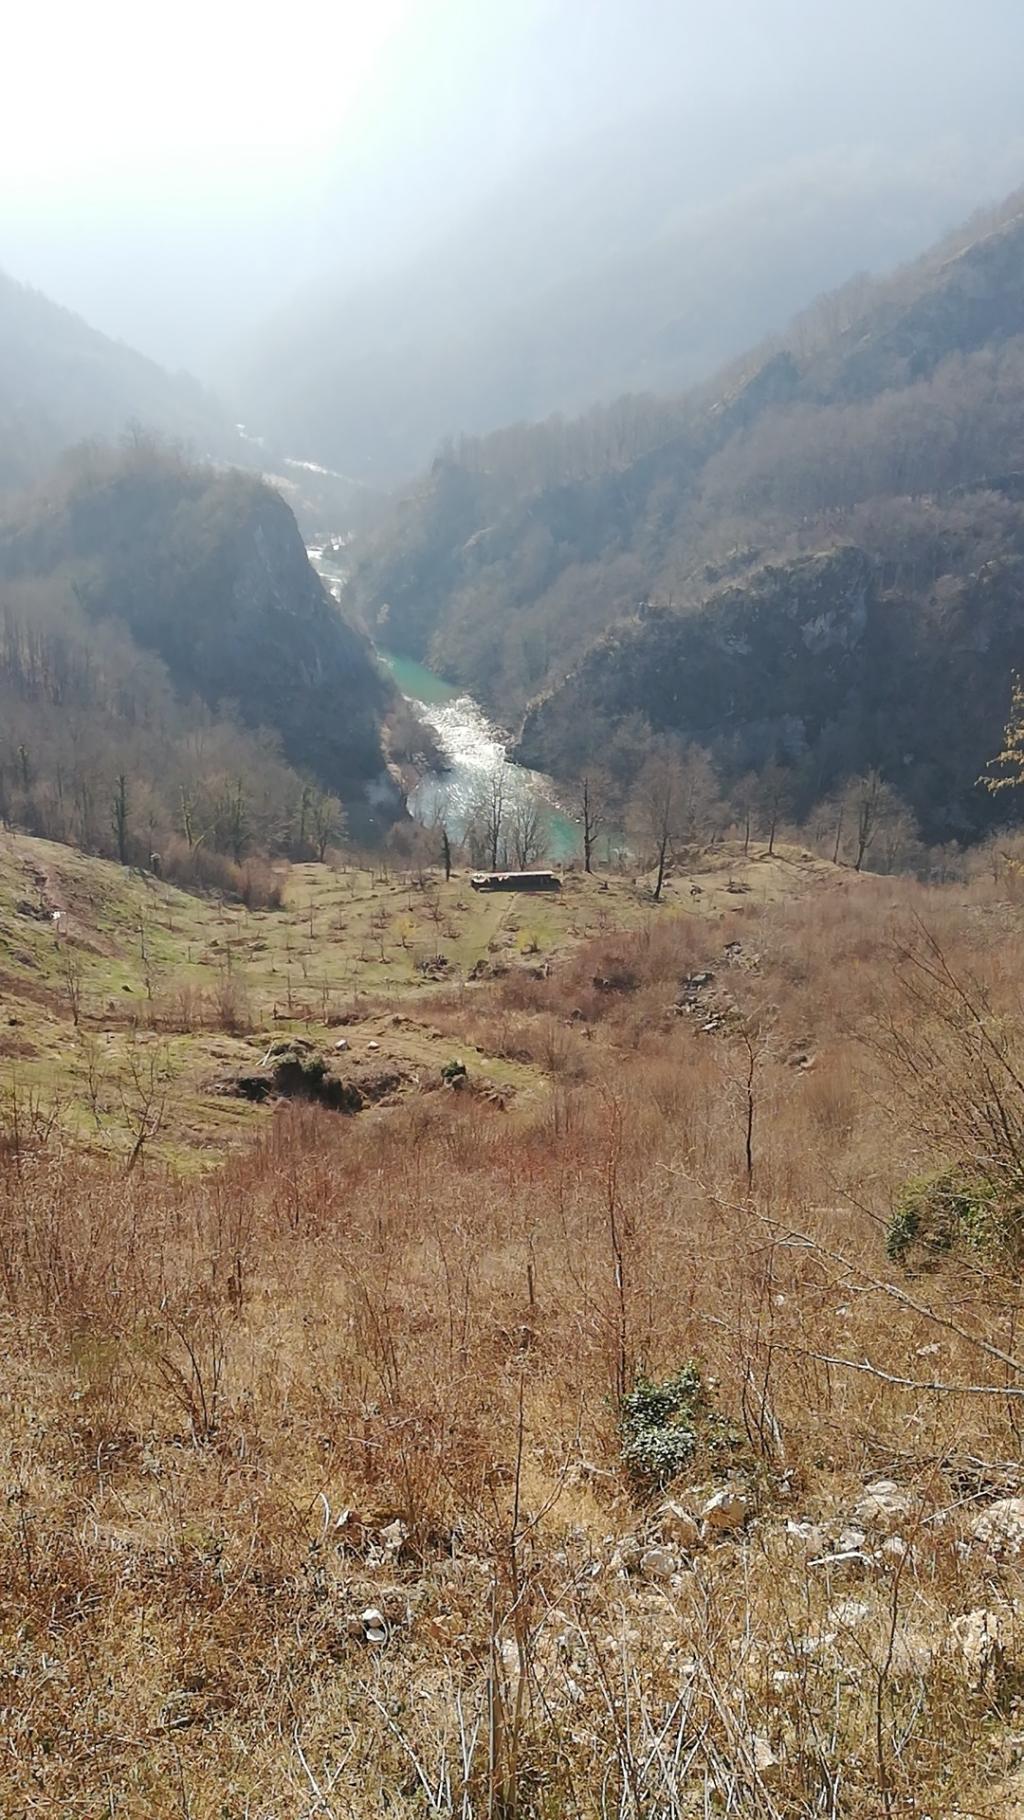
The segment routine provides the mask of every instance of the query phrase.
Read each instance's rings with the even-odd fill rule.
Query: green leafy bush
[[[699,1423],[715,1420],[699,1366],[691,1360],[672,1376],[658,1382],[640,1374],[632,1390],[623,1397],[620,1409],[620,1428],[623,1460],[632,1479],[645,1489],[662,1489],[692,1460],[697,1444]]]
[[[886,1253],[893,1262],[921,1267],[935,1264],[959,1245],[978,1249],[1005,1244],[1015,1219],[1006,1209],[991,1183],[956,1170],[950,1170],[914,1178],[905,1183],[895,1199],[886,1237]]]

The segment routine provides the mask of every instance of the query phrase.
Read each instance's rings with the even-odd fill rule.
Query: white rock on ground
[[[804,1519],[787,1519],[785,1529],[786,1539],[796,1546],[801,1546],[810,1554],[822,1554],[828,1549],[829,1533],[825,1525]]]
[[[990,1554],[996,1557],[1017,1557],[1024,1548],[1024,1497],[1009,1497],[997,1500],[986,1508],[975,1521],[973,1527],[973,1538]]]
[[[864,1528],[891,1532],[900,1528],[915,1512],[916,1502],[912,1495],[892,1480],[880,1479],[867,1486],[851,1513],[852,1522]]]
[[[987,1609],[976,1609],[951,1621],[950,1629],[962,1659],[966,1679],[973,1690],[980,1693],[997,1677],[1004,1661],[1011,1626],[1007,1612]]]
[[[388,1641],[388,1625],[383,1615],[377,1608],[367,1607],[356,1617],[349,1618],[347,1628],[352,1636],[370,1644],[381,1645]]]
[[[390,1558],[395,1559],[400,1555],[409,1533],[408,1527],[401,1518],[395,1518],[392,1522],[385,1526],[378,1532],[386,1555]]]

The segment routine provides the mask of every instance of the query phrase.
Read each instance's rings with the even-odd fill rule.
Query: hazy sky
[[[942,134],[953,157],[961,140],[983,164],[980,142],[991,148],[994,183],[1009,164],[999,149],[1014,129],[1024,36],[1024,0],[751,0],[289,0],[180,0],[172,7],[132,0],[41,0],[5,10],[0,91],[0,265],[161,358],[215,369],[218,351],[320,271],[344,267],[355,275],[400,260],[530,158],[628,115],[638,122],[669,103],[714,125],[775,100],[780,131],[791,132],[802,105],[815,117],[804,153],[832,115],[835,135]]]

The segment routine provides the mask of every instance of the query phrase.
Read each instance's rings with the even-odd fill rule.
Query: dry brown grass
[[[1021,1572],[962,1546],[970,1515],[1001,1488],[1020,1451],[1019,1375],[984,1347],[1019,1358],[1020,1288],[1012,1272],[957,1264],[911,1281],[887,1264],[882,1236],[895,1184],[929,1158],[869,1034],[895,991],[891,933],[922,916],[956,966],[982,977],[1001,1016],[1018,1018],[1018,914],[985,878],[944,890],[866,879],[708,923],[664,915],[633,935],[600,937],[544,979],[511,978],[431,1004],[439,1027],[501,1055],[501,1042],[545,1070],[544,1095],[507,1115],[468,1095],[434,1095],[352,1123],[308,1110],[284,1112],[254,1150],[194,1183],[124,1176],[25,1134],[0,1155],[0,1304],[6,1364],[0,1420],[3,1583],[1,1811],[81,1817],[352,1815],[564,1816],[1010,1814]],[[673,1581],[620,1576],[609,1563],[615,1539],[656,1525],[621,1473],[615,1394],[641,1365],[658,1374],[699,1358],[737,1437],[728,1470],[745,1483],[754,1517],[743,1537],[705,1546]],[[920,1499],[900,1553],[864,1570],[814,1568],[786,1519],[833,1520],[882,1472]],[[950,1639],[950,1617],[999,1603],[1010,1631],[999,1673],[972,1687]],[[707,968],[735,1008],[719,1030],[673,1008],[683,976]],[[753,1180],[746,1169],[747,1066],[737,1018],[753,1031]],[[709,1452],[681,1478],[677,1495],[692,1499],[724,1470]],[[387,1644],[366,1643],[348,1623],[369,1605],[387,1619]],[[406,1539],[390,1556],[378,1533],[397,1516]]]

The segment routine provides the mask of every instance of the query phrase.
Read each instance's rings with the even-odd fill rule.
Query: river
[[[496,767],[502,768],[506,804],[511,805],[526,795],[540,810],[544,841],[544,857],[562,863],[581,854],[580,827],[559,807],[551,778],[508,761],[502,735],[471,696],[408,656],[378,649],[378,655],[404,696],[414,705],[421,720],[431,729],[447,761],[445,771],[427,771],[407,799],[413,817],[428,825],[445,824],[454,840],[463,838],[474,810],[487,792]],[[332,560],[321,545],[308,546],[309,560],[334,598],[340,599],[342,574],[336,553]]]
[[[486,794],[497,766],[502,770],[506,803],[511,804],[525,795],[539,807],[544,833],[545,857],[561,862],[579,855],[581,844],[579,827],[558,807],[551,778],[508,761],[502,736],[472,697],[409,657],[381,650],[378,654],[390,671],[399,689],[415,707],[421,720],[430,727],[447,761],[447,770],[426,772],[408,798],[411,813],[426,824],[444,823],[454,837],[462,839],[473,813]]]

